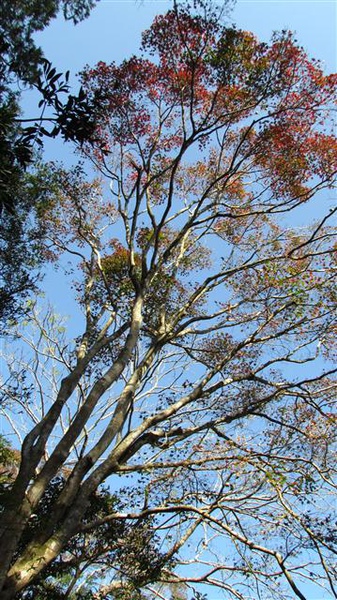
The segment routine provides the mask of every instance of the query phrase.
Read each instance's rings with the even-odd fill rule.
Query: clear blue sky
[[[137,51],[142,30],[149,26],[155,14],[166,11],[171,5],[170,0],[101,0],[92,12],[89,18],[75,27],[70,23],[65,23],[61,18],[36,37],[45,51],[46,56],[61,70],[70,69],[72,73],[78,72],[87,63],[92,65],[100,60],[117,62]],[[322,59],[330,71],[336,70],[337,42],[337,0],[238,0],[230,18],[238,27],[251,30],[264,41],[268,41],[273,31],[286,28],[296,31],[299,43],[308,51],[309,55]]]

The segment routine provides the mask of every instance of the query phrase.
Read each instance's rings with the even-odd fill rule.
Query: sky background
[[[92,12],[89,18],[75,27],[69,22],[65,22],[61,17],[53,22],[50,27],[36,36],[37,42],[42,46],[45,55],[61,73],[70,70],[72,85],[77,86],[76,74],[87,64],[94,66],[98,61],[119,62],[138,51],[142,31],[150,25],[155,15],[169,9],[172,3],[167,0],[101,0]],[[228,24],[235,23],[238,28],[250,30],[262,41],[268,41],[274,31],[289,29],[296,32],[297,39],[311,57],[322,59],[326,72],[336,71],[337,44],[337,2],[333,0],[238,0],[228,18]],[[46,146],[46,158],[62,160],[66,163],[78,161],[72,153],[71,145],[65,145],[60,141],[50,140]],[[56,305],[63,305],[64,313],[71,312],[71,302],[63,287],[52,284],[55,273],[47,273],[46,283],[50,291],[53,287],[53,295]],[[24,112],[31,117],[35,117],[34,96],[27,92],[24,99]],[[323,600],[329,596],[313,594],[309,584],[305,591],[308,600]],[[209,593],[209,600],[216,600],[223,597],[219,592]]]
[[[45,51],[46,56],[60,69],[65,70],[70,69],[72,73],[76,73],[86,64],[94,64],[100,60],[118,62],[137,51],[142,30],[149,26],[155,14],[166,11],[171,5],[170,0],[101,0],[92,12],[89,19],[74,27],[71,22],[65,23],[61,17],[37,37]],[[268,41],[273,31],[283,29],[291,29],[297,33],[299,42],[308,51],[309,55],[322,59],[329,70],[336,70],[337,40],[336,32],[337,12],[337,0],[238,0],[228,21],[236,23],[238,27],[252,31],[264,41]]]

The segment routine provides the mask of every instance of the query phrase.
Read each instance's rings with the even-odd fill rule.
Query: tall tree
[[[334,370],[332,366],[335,319],[335,302],[332,209],[323,214],[321,190],[335,185],[337,148],[330,122],[337,77],[323,74],[319,64],[310,60],[288,32],[275,35],[270,44],[260,43],[251,33],[224,26],[207,3],[199,2],[197,13],[184,4],[159,17],[143,35],[142,54],[118,65],[101,63],[82,74],[86,93],[101,101],[95,112],[97,145],[86,150],[101,172],[103,180],[87,181],[80,169],[59,175],[59,187],[40,208],[48,242],[45,250],[56,261],[68,256],[85,325],[72,342],[66,338],[66,328],[47,312],[42,319],[32,306],[31,325],[36,331],[21,331],[21,341],[28,345],[20,366],[10,360],[7,383],[2,386],[3,404],[23,410],[30,428],[22,443],[20,471],[5,502],[1,525],[1,598],[11,600],[41,578],[80,532],[92,495],[105,480],[130,499],[126,512],[114,511],[85,525],[89,531],[122,518],[139,523],[154,515],[166,560],[175,557],[178,569],[157,570],[157,584],[216,585],[230,598],[304,598],[303,581],[326,587],[334,597],[332,557],[334,538],[329,522],[335,465],[332,459]],[[67,482],[51,501],[48,523],[23,544],[29,523],[51,483],[67,467]],[[293,212],[319,203],[318,219],[297,230],[289,224]],[[159,588],[144,584],[150,597],[163,598]],[[181,549],[189,542],[195,546],[192,551]],[[111,198],[103,182],[110,182]]]

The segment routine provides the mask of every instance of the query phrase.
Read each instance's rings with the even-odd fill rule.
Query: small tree
[[[38,581],[79,533],[93,494],[107,478],[120,494],[129,495],[129,507],[124,513],[116,510],[85,525],[90,530],[122,518],[139,523],[154,515],[166,562],[175,556],[177,570],[159,568],[155,578],[164,585],[205,583],[223,589],[228,598],[287,597],[305,598],[300,583],[309,580],[334,592],[331,561],[334,536],[328,524],[334,468],[330,450],[333,436],[333,388],[334,269],[332,211],[322,214],[312,223],[298,229],[289,226],[292,212],[314,202],[324,203],[318,192],[335,184],[336,146],[329,123],[337,76],[325,76],[318,63],[310,60],[287,31],[274,36],[269,45],[259,42],[251,33],[224,27],[210,7],[200,2],[198,13],[182,5],[157,18],[143,37],[143,55],[117,65],[101,63],[83,73],[83,86],[101,104],[95,114],[97,146],[86,150],[102,174],[102,181],[86,182],[80,170],[59,175],[59,191],[39,208],[46,230],[46,253],[57,262],[64,253],[73,259],[78,303],[84,313],[85,325],[73,344],[66,340],[64,328],[48,315],[41,321],[32,309],[35,338],[21,331],[21,341],[28,343],[24,369],[11,364],[3,394],[7,407],[19,405],[31,419],[31,429],[23,439],[20,469],[2,515],[1,597],[10,600]],[[51,501],[48,523],[23,545],[29,522],[56,476],[68,468],[66,482]],[[29,395],[25,402],[12,381],[24,372]],[[161,591],[143,579],[144,593],[161,598]],[[107,199],[104,177],[109,180],[113,200]],[[190,542],[194,550],[180,550]]]

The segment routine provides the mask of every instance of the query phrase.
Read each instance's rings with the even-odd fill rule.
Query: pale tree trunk
[[[25,550],[23,554],[13,565],[9,570],[0,595],[1,600],[13,600],[18,592],[22,591],[36,579],[41,573],[61,552],[63,548],[71,538],[77,531],[84,513],[87,507],[88,501],[82,498],[81,500],[75,503],[70,515],[65,519],[59,530],[46,540],[40,543],[36,540]]]
[[[49,540],[47,544],[35,547],[35,552],[31,554],[31,559],[23,559],[17,562],[9,572],[1,592],[1,600],[12,600],[18,592],[22,591],[26,586],[30,584],[39,573],[58,555],[62,548],[62,545],[56,537],[52,540]]]
[[[126,365],[138,340],[141,321],[142,298],[140,294],[135,301],[130,329],[124,346],[117,359],[104,375],[93,387],[85,403],[71,426],[54,451],[29,489],[29,482],[24,472],[32,467],[29,463],[29,455],[24,457],[27,462],[26,470],[21,464],[21,480],[19,475],[13,489],[17,486],[17,493],[12,494],[11,506],[4,512],[0,531],[2,547],[0,577],[1,600],[14,598],[15,594],[27,587],[41,572],[50,563],[56,558],[64,546],[77,531],[86,508],[89,494],[80,494],[81,498],[80,502],[75,499],[81,483],[81,476],[74,490],[70,489],[69,502],[64,505],[62,493],[60,513],[56,511],[51,516],[51,523],[58,517],[62,518],[65,510],[74,499],[74,504],[71,508],[71,519],[66,517],[57,533],[53,534],[54,527],[48,527],[42,532],[39,540],[35,538],[24,551],[20,558],[9,568],[15,554],[22,533],[30,517],[52,478],[57,474],[59,468],[63,463],[101,396],[120,376]],[[114,437],[122,426],[127,414],[129,400],[121,398],[114,420]],[[74,373],[67,379],[71,379],[71,394],[74,388]],[[89,469],[95,461],[90,460]],[[60,401],[62,387],[57,401]],[[25,495],[22,500],[22,490]],[[84,469],[82,475],[88,470]]]
[[[27,495],[27,491],[36,469],[43,456],[48,437],[65,403],[69,398],[74,390],[83,372],[83,365],[78,365],[72,373],[62,381],[61,387],[57,398],[46,417],[26,437],[23,446],[19,473],[11,491],[10,502],[3,512],[0,521],[0,546],[1,550],[0,569],[0,590],[6,575],[10,564],[25,526],[47,486],[41,487],[37,495],[35,505]]]

